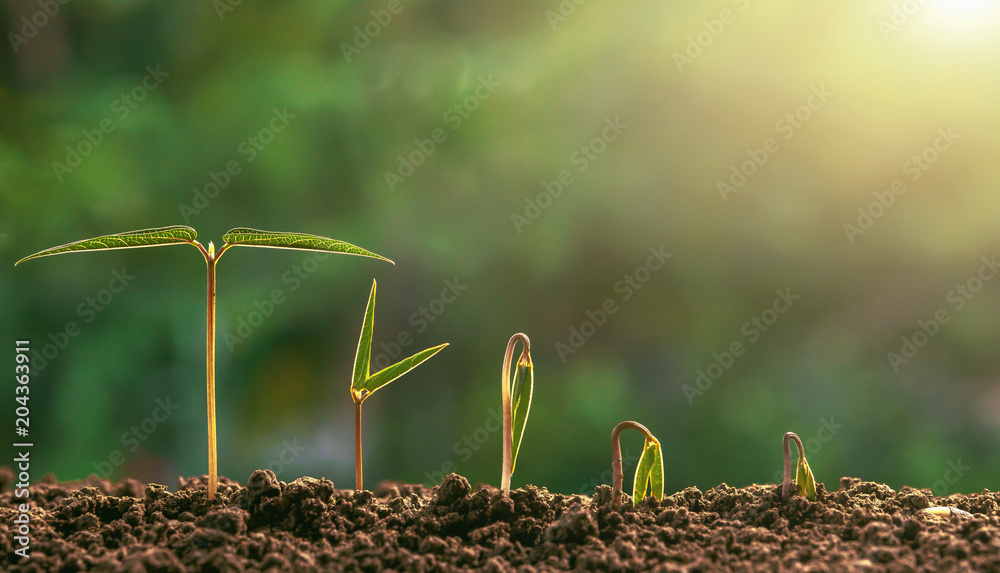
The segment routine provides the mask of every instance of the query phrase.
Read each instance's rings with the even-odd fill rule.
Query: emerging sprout
[[[783,438],[784,467],[783,472],[782,499],[787,499],[790,492],[791,466],[791,456],[789,440],[794,440],[799,453],[796,475],[797,494],[807,497],[811,501],[815,501],[817,496],[815,481],[806,459],[803,445],[799,437],[793,432],[787,432]]]
[[[927,507],[917,512],[923,515],[945,519],[949,519],[952,515],[956,515],[965,518],[973,517],[973,514],[960,509],[948,506]]]
[[[362,414],[362,403],[377,390],[412,370],[448,345],[447,343],[419,352],[370,376],[370,361],[373,332],[375,298],[377,284],[374,280],[365,315],[357,351],[350,391],[355,404],[356,422],[355,426],[356,474],[356,490],[363,491]]]
[[[197,234],[194,229],[186,226],[169,226],[160,228],[133,231],[87,239],[47,249],[19,260],[15,265],[31,259],[76,251],[119,249],[179,244],[190,244],[198,248],[204,257],[207,264],[208,281],[207,288],[207,320],[206,343],[209,474],[208,499],[214,499],[218,484],[215,393],[215,344],[216,262],[230,248],[236,246],[248,246],[331,252],[375,258],[392,263],[391,260],[346,242],[310,234],[263,231],[246,228],[237,228],[229,231],[223,236],[224,243],[218,252],[210,241],[207,249],[195,240]]]
[[[633,504],[639,503],[646,497],[647,491],[659,501],[663,499],[663,484],[664,478],[661,445],[646,427],[636,421],[624,421],[615,426],[611,435],[613,480],[612,499],[615,509],[619,509],[621,505],[623,476],[620,437],[621,432],[628,427],[643,433],[645,440],[643,450],[638,462],[634,479],[633,498]]]
[[[517,333],[511,337],[508,343],[502,368],[502,381],[503,453],[501,483],[501,493],[509,494],[511,477],[514,470],[518,451],[522,440],[524,428],[529,413],[533,391],[533,365],[530,355],[530,341],[524,333]],[[517,363],[513,379],[510,374],[511,363],[515,346],[519,340],[522,344],[522,352]]]

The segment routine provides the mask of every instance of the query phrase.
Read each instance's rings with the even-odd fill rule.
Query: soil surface
[[[633,507],[628,497],[621,512],[610,508],[610,486],[598,486],[593,497],[556,494],[530,485],[507,496],[490,486],[471,487],[466,479],[452,473],[438,487],[382,483],[373,492],[336,489],[330,480],[302,477],[290,483],[280,482],[271,471],[254,471],[245,487],[221,477],[218,498],[208,503],[205,478],[181,479],[174,494],[166,486],[125,480],[117,484],[94,477],[85,482],[62,484],[48,478],[30,487],[30,558],[24,559],[14,553],[17,515],[10,468],[0,468],[0,567],[5,571],[382,571],[546,571],[550,570],[607,571],[943,571],[1000,570],[1000,517],[998,495],[991,492],[935,498],[929,491],[904,488],[898,492],[880,484],[842,477],[839,490],[828,494],[821,484],[816,503],[797,496],[781,502],[779,485],[732,487],[723,484],[704,492],[691,487],[658,501],[650,497]],[[919,513],[924,507],[949,505],[974,514],[939,518]]]

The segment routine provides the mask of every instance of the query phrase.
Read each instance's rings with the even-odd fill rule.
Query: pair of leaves
[[[515,469],[517,456],[522,439],[524,430],[530,409],[533,392],[533,365],[528,348],[525,346],[517,363],[511,385],[512,448],[511,457],[512,457],[511,474]]]
[[[806,497],[811,501],[816,501],[817,495],[814,477],[804,456],[800,456],[798,460],[796,475],[796,484],[799,495]]]
[[[158,228],[141,230],[102,236],[70,243],[50,248],[28,256],[17,261],[16,265],[31,259],[77,251],[119,249],[158,246],[183,243],[196,244],[197,233],[193,228],[185,226],[169,226]],[[227,232],[223,238],[226,243],[223,247],[232,246],[247,246],[322,251],[369,257],[393,262],[387,258],[346,242],[310,234],[263,231],[245,228],[236,228]]]
[[[663,500],[664,476],[661,446],[657,440],[646,438],[644,448],[637,465],[634,482],[633,503],[637,504],[648,495],[654,496],[659,501]]]
[[[374,312],[377,283],[374,281],[368,302],[360,336],[352,378],[351,393],[355,401],[360,403],[377,390],[393,381],[415,368],[448,345],[447,343],[421,351],[393,365],[387,367],[370,376],[370,362],[374,323]]]

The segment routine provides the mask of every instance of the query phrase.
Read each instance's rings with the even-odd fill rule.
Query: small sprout
[[[525,333],[517,333],[511,337],[508,343],[502,368],[503,457],[502,463],[501,492],[509,495],[511,477],[515,467],[516,459],[522,439],[525,425],[530,409],[533,390],[533,365],[530,354],[530,341]],[[513,380],[509,374],[515,346],[519,340],[522,344],[522,351],[515,368]]]
[[[624,429],[631,428],[641,432],[645,438],[643,450],[638,462],[634,479],[633,498],[633,503],[636,504],[643,500],[647,495],[651,495],[659,501],[663,498],[664,477],[661,445],[645,426],[633,421],[624,421],[615,426],[611,435],[613,480],[612,499],[615,509],[619,509],[622,501],[622,487],[623,477],[620,435]]]
[[[957,508],[951,507],[939,506],[937,507],[930,507],[922,509],[919,513],[923,515],[940,518],[947,519],[953,515],[957,515],[964,518],[969,518],[973,517],[973,514]]]
[[[195,240],[197,234],[194,229],[186,226],[170,226],[108,235],[74,242],[44,250],[17,261],[16,265],[31,259],[77,251],[104,250],[147,247],[176,244],[191,244],[200,250],[207,264],[207,320],[206,343],[208,442],[209,474],[208,499],[214,499],[218,484],[215,393],[216,287],[216,262],[230,248],[236,246],[249,246],[331,252],[369,257],[393,263],[384,257],[342,241],[309,234],[263,231],[245,228],[232,229],[223,236],[224,243],[217,252],[213,243],[209,241],[207,249]]]
[[[793,432],[787,432],[783,438],[784,467],[782,489],[782,499],[787,499],[790,492],[791,468],[791,456],[789,440],[795,440],[799,455],[796,473],[796,483],[799,495],[805,496],[811,501],[815,501],[817,496],[815,481],[806,459],[803,445],[799,437]]]
[[[355,427],[356,473],[356,490],[363,490],[362,413],[362,403],[377,390],[402,376],[422,363],[448,345],[447,343],[421,351],[393,365],[387,367],[370,376],[370,360],[374,321],[374,310],[377,282],[373,282],[357,350],[350,392],[355,405],[356,421]]]

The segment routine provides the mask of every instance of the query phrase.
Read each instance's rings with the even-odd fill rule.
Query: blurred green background
[[[35,365],[30,405],[35,479],[50,471],[63,481],[100,471],[165,483],[206,472],[203,259],[189,246],[59,256],[12,267],[18,258],[54,245],[108,233],[174,224],[195,226],[204,244],[236,226],[307,232],[343,239],[387,256],[398,264],[335,255],[318,262],[306,252],[235,248],[218,266],[219,472],[244,483],[253,469],[271,466],[285,482],[307,474],[353,487],[353,410],[347,387],[371,279],[379,280],[375,345],[410,336],[407,354],[446,341],[451,347],[365,403],[366,485],[385,479],[429,483],[448,461],[472,482],[499,482],[501,443],[490,414],[499,408],[498,377],[506,340],[519,330],[531,336],[536,373],[533,407],[513,481],[575,494],[610,478],[610,429],[625,418],[643,422],[664,443],[667,489],[776,482],[782,433],[792,429],[806,441],[814,474],[831,489],[843,475],[946,492],[996,489],[1000,474],[1000,284],[981,260],[1000,253],[999,130],[1000,11],[986,2],[607,2],[309,1],[121,2],[76,0],[48,16],[45,2],[4,0],[1,23],[9,44],[0,49],[0,326],[9,342],[23,338],[55,357]],[[1,424],[13,433],[13,382],[8,382]],[[801,298],[780,314],[771,310],[779,288]],[[633,468],[642,438],[625,434],[626,466]],[[118,294],[104,289],[122,271],[135,277]],[[277,289],[283,301],[267,315],[253,313]],[[719,378],[695,393],[699,369]],[[156,401],[169,399],[177,408],[163,421]],[[76,337],[60,336],[71,321],[80,329]]]

